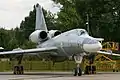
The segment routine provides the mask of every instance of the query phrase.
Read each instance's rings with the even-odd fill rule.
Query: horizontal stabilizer
[[[120,54],[113,53],[101,51],[97,51],[97,53],[99,53],[109,55],[116,56],[120,56]]]

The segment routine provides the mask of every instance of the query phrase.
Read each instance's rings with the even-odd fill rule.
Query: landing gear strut
[[[23,57],[23,55],[24,54],[20,55],[19,60],[17,65],[15,65],[13,70],[13,74],[24,74],[24,68],[21,64],[22,59]]]
[[[14,67],[14,72],[12,73],[17,74],[24,74],[23,70],[24,72],[23,67],[22,65],[17,65],[15,66]]]
[[[89,61],[88,65],[86,65],[84,74],[95,74],[96,72],[96,66],[92,64],[94,64],[95,55],[93,54],[92,54],[88,56],[88,61]]]
[[[74,76],[78,76],[76,75],[81,76],[82,75],[82,71],[80,67],[76,67],[78,68],[74,68]],[[79,64],[78,63],[78,65],[79,65]]]
[[[80,67],[81,61],[82,63],[83,55],[75,55],[74,57],[75,63],[76,61],[77,66],[78,67],[74,68],[74,76],[78,76],[76,75],[81,76],[82,74],[82,69]]]

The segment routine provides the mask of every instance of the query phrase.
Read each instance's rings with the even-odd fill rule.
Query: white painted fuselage
[[[73,55],[74,54],[78,54],[82,53],[81,54],[85,52],[87,53],[96,52],[102,49],[102,47],[101,43],[94,38],[88,35],[89,34],[85,31],[87,30],[81,29],[74,29],[69,31],[68,31],[61,34],[42,43],[38,45],[40,46],[37,47],[43,47],[41,48],[48,47],[57,47],[58,49],[58,51],[56,52],[58,55],[59,56],[66,56],[68,57]]]

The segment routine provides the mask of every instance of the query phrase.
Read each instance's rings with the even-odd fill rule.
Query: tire
[[[77,68],[74,68],[73,70],[74,74],[72,75],[77,76]]]
[[[118,72],[118,70],[115,71]]]
[[[18,66],[14,66],[13,73],[13,74],[17,74]]]
[[[89,74],[89,66],[86,66],[85,69],[85,73],[83,74]]]
[[[21,66],[21,74],[24,74],[24,68],[25,67]]]
[[[115,69],[113,69],[113,72],[115,72]]]
[[[24,74],[24,67],[23,66],[17,65],[18,66],[14,66],[13,73],[14,74]]]
[[[92,74],[95,74],[96,72],[96,66],[92,66]]]
[[[19,66],[19,74],[23,74],[23,66]]]
[[[80,67],[79,70],[78,76],[81,76],[82,75],[82,71]]]

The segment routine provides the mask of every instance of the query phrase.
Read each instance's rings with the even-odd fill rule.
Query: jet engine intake
[[[62,31],[56,30],[51,30],[50,29],[49,34],[51,37],[52,38],[62,33],[60,32]]]
[[[31,34],[29,38],[32,42],[36,43],[47,40],[48,39],[48,35],[46,31],[41,30],[37,30],[35,31]]]

